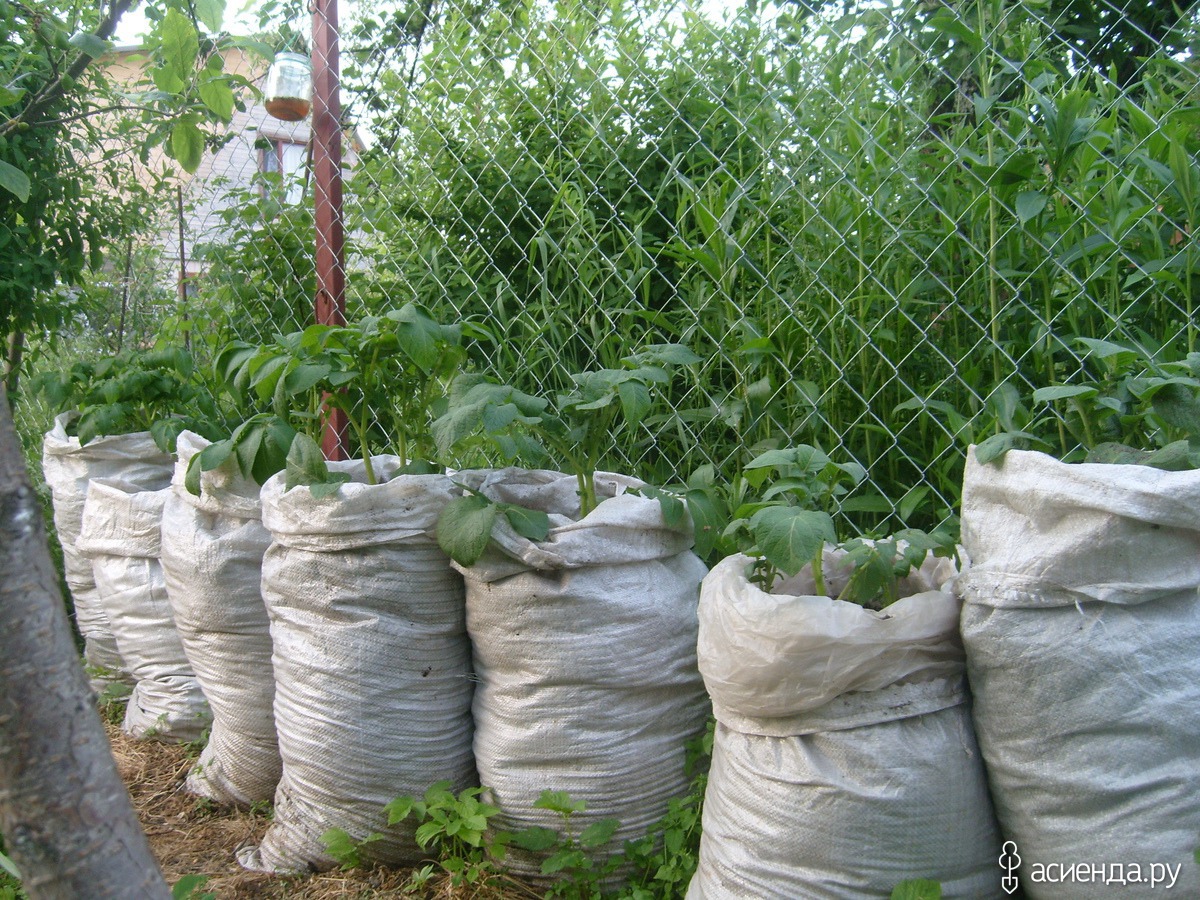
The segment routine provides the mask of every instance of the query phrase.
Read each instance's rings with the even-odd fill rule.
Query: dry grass
[[[410,870],[372,869],[299,876],[283,876],[249,872],[239,867],[234,854],[238,846],[259,841],[270,823],[267,810],[243,811],[188,794],[183,787],[184,779],[194,760],[196,748],[131,739],[111,723],[107,730],[115,759],[167,881],[172,885],[185,875],[206,875],[209,879],[198,894],[211,893],[219,900],[332,900],[336,898],[385,898],[414,897],[435,900],[531,900],[541,895],[524,886],[504,880],[488,885],[453,888],[446,877],[435,877],[421,890],[406,890],[411,874]]]

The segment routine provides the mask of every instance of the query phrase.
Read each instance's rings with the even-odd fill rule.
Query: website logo
[[[1015,871],[1021,866],[1021,859],[1017,851],[1017,844],[1011,840],[1005,842],[1002,847],[1002,853],[999,859],[1000,866],[1004,873],[1001,879],[1001,887],[1008,894],[1014,894],[1019,886],[1019,881]]]

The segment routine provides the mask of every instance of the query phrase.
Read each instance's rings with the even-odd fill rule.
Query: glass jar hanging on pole
[[[289,51],[277,53],[264,81],[263,92],[267,113],[278,119],[293,122],[303,120],[310,111],[313,91],[311,63],[309,57],[303,54]]]

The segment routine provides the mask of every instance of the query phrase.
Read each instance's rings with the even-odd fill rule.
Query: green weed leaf
[[[2,870],[18,881],[23,880],[20,872],[15,863],[4,853],[0,851],[0,870]]]
[[[198,874],[189,874],[181,877],[172,887],[172,900],[215,900],[215,894],[207,893],[197,897],[195,893],[209,881],[209,876]]]
[[[905,881],[895,887],[890,896],[891,900],[940,900],[942,894],[940,882],[923,879]]]
[[[1046,207],[1048,200],[1045,194],[1038,191],[1025,191],[1018,194],[1015,203],[1015,210],[1019,220],[1022,225],[1037,217]]]
[[[619,826],[619,820],[612,818],[607,818],[595,822],[586,827],[580,834],[578,840],[581,847],[592,848],[601,846],[610,840]]]
[[[569,816],[575,813],[581,812],[586,809],[586,801],[573,801],[567,792],[561,791],[544,790],[539,797],[533,804],[534,808],[550,810],[564,816]]]
[[[533,852],[543,852],[555,846],[559,841],[559,835],[554,829],[538,826],[533,826],[521,830],[512,836],[510,843],[518,848]]]
[[[388,817],[388,824],[393,825],[404,820],[413,810],[415,801],[412,797],[404,796],[396,798],[386,805],[384,810]]]

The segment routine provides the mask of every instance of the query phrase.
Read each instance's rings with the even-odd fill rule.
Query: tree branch
[[[81,51],[69,65],[65,74],[57,74],[39,89],[27,106],[17,115],[0,124],[0,136],[5,136],[16,131],[20,125],[40,118],[57,102],[64,96],[63,82],[66,77],[76,81],[95,59],[91,55]],[[116,28],[124,14],[138,4],[139,0],[117,0],[103,17],[95,33],[101,40],[108,40],[115,32]]]

